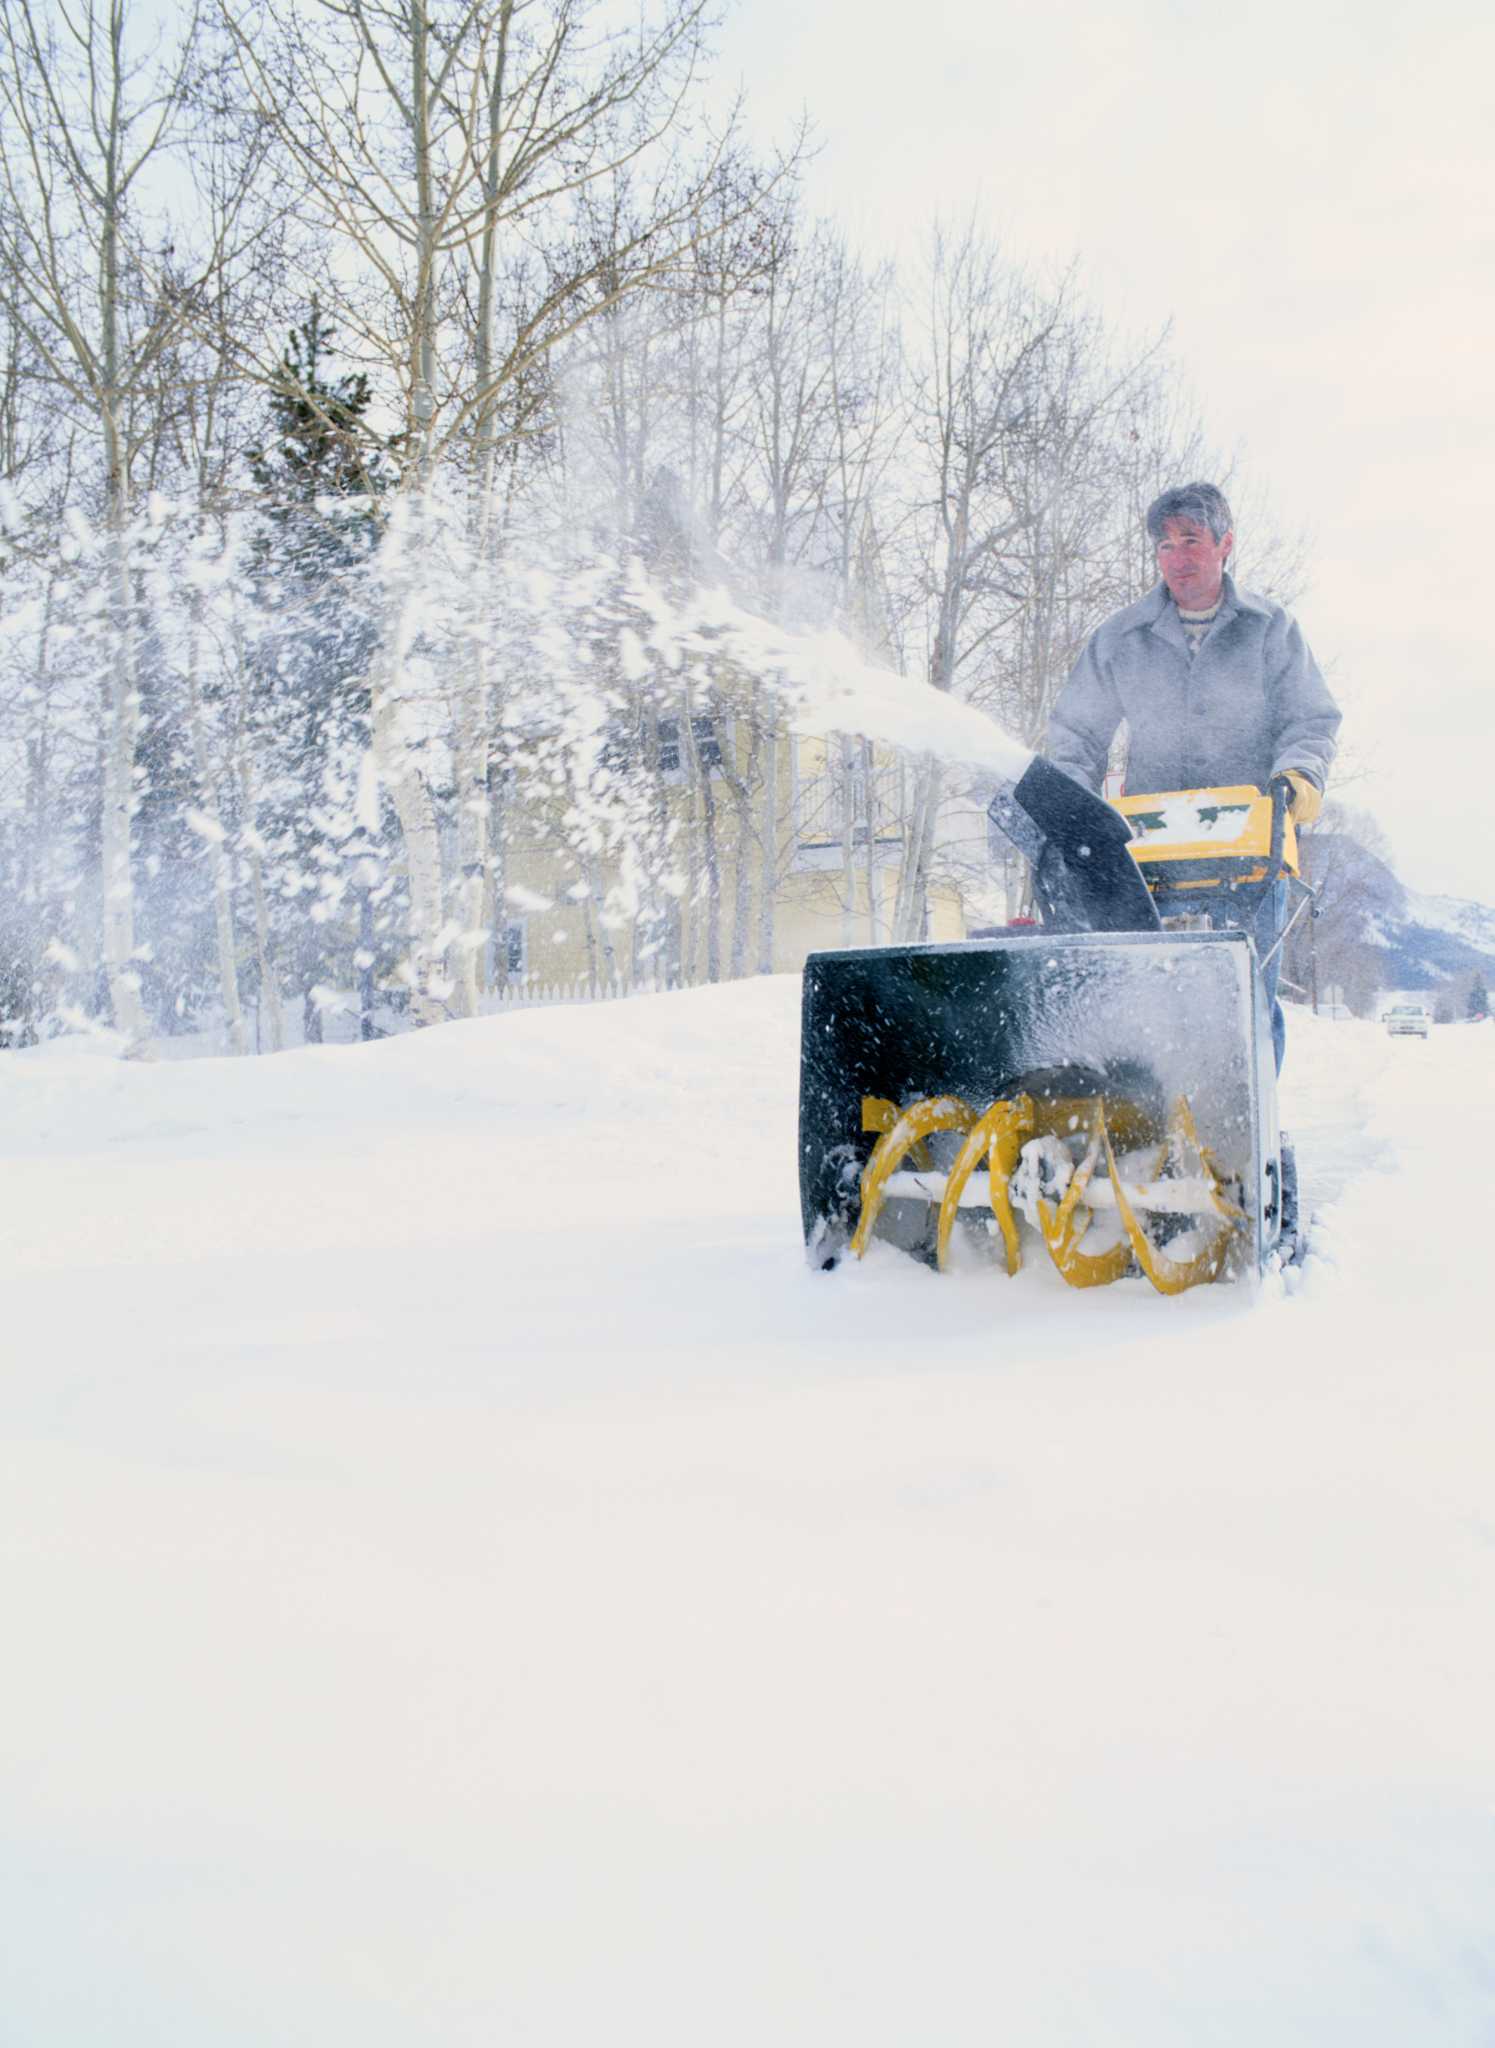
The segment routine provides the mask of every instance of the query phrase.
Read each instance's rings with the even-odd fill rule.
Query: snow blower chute
[[[801,1204],[810,1259],[825,1268],[883,1238],[943,1269],[959,1245],[1018,1273],[1028,1226],[1067,1283],[1089,1287],[1139,1271],[1165,1294],[1258,1268],[1296,1233],[1292,1160],[1280,1137],[1269,1008],[1260,965],[1282,938],[1273,930],[1260,949],[1250,926],[1275,903],[1280,879],[1307,901],[1284,792],[1239,788],[1124,799],[1114,808],[1038,758],[993,807],[993,816],[1034,860],[1034,892],[1045,923],[977,941],[813,954],[804,973],[800,1114]]]

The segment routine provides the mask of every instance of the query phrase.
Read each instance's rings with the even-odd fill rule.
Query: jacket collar
[[[1130,608],[1135,624],[1149,628],[1174,645],[1186,647],[1185,639],[1177,608],[1161,578],[1151,591]],[[1240,590],[1228,571],[1223,571],[1218,625],[1241,612],[1249,612],[1270,617],[1270,606],[1254,594]]]

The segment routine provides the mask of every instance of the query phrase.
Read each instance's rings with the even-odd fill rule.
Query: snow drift
[[[262,2048],[265,2042],[651,2044],[1236,2044],[1474,2044],[1495,2030],[1495,1648],[1488,1291],[1464,1244],[1493,1127],[1489,1031],[1451,1028],[1405,1044],[1366,1026],[1294,1020],[1284,1092],[1320,1225],[1302,1281],[1160,1299],[1141,1282],[1076,1297],[1052,1273],[931,1275],[886,1250],[829,1278],[806,1270],[795,1215],[796,983],[782,979],[597,1008],[527,1013],[358,1048],[140,1068],[65,1045],[0,1060],[7,1279],[3,2002],[9,2039],[53,2048]]]

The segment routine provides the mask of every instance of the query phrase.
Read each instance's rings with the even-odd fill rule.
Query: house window
[[[722,749],[714,718],[710,713],[692,716],[691,732],[699,765],[707,774],[719,774],[723,767]],[[661,773],[670,776],[677,776],[685,772],[682,757],[682,722],[676,717],[662,717],[659,722],[659,762]]]
[[[875,796],[888,800],[887,787],[874,790],[874,780],[886,786],[889,779],[886,772],[874,779],[869,752],[860,742],[851,746],[800,737],[797,743],[795,773],[798,836],[805,845],[839,843],[848,830],[853,843],[865,845],[871,830]]]
[[[599,751],[598,764],[605,775],[623,774],[631,767],[638,749],[638,733],[636,725],[632,721],[616,716],[609,720]]]
[[[865,852],[870,844],[889,858],[902,840],[901,811],[902,795],[898,768],[893,764],[879,764],[864,743],[796,736],[794,760],[794,811],[799,863],[824,866],[842,860],[847,845]]]

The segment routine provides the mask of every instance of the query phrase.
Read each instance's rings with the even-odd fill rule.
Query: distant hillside
[[[1425,896],[1407,892],[1408,915],[1421,926],[1431,930],[1445,932],[1468,942],[1487,955],[1495,955],[1495,909],[1481,903],[1445,896]]]
[[[1378,943],[1392,956],[1387,973],[1387,985],[1408,990],[1435,988],[1475,968],[1495,986],[1495,908],[1463,899],[1405,893],[1405,917],[1379,917]]]
[[[1302,843],[1305,876],[1315,888],[1319,914],[1312,931],[1311,958],[1305,958],[1304,939],[1297,940],[1288,955],[1289,979],[1305,986],[1310,976],[1339,987],[1358,1014],[1371,1015],[1381,990],[1439,992],[1456,1000],[1478,973],[1495,989],[1495,909],[1469,900],[1412,893],[1396,877],[1372,821],[1361,821],[1361,830],[1317,831]]]

